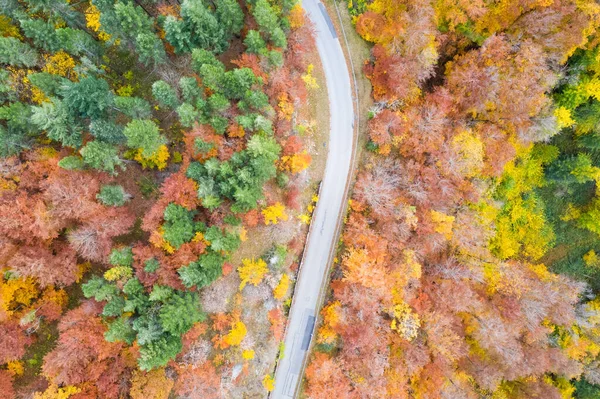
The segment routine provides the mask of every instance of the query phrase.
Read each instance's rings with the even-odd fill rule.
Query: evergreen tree
[[[69,112],[67,106],[60,100],[55,99],[51,102],[45,102],[37,107],[32,107],[32,111],[31,122],[41,130],[45,130],[49,138],[60,142],[65,146],[77,148],[82,145],[82,140],[81,127],[77,126]]]
[[[0,63],[9,65],[27,67],[33,67],[39,62],[39,55],[37,51],[26,43],[24,43],[13,37],[0,37]]]
[[[171,109],[175,109],[179,105],[179,101],[177,93],[173,87],[166,82],[162,80],[158,80],[153,83],[152,88],[152,93],[155,100],[159,102],[162,106],[167,107]]]
[[[97,78],[88,75],[77,82],[70,82],[61,87],[61,92],[63,96],[63,100],[69,110],[84,118],[94,118],[99,119],[103,117],[106,110],[113,105],[114,96],[110,89],[106,80]]]
[[[131,199],[131,195],[127,194],[121,185],[104,185],[96,196],[97,199],[103,204],[109,206],[122,206]]]
[[[108,172],[112,174],[117,174],[116,167],[125,168],[123,161],[119,157],[117,148],[110,144],[99,141],[90,141],[80,151],[84,163],[92,168]]]
[[[158,126],[152,120],[143,120],[135,119],[126,126],[123,132],[127,139],[127,146],[134,149],[141,148],[143,157],[149,158],[157,152],[160,146],[166,144],[166,139],[160,135]]]

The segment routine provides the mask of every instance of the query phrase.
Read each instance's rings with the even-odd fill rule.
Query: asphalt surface
[[[337,225],[345,200],[345,189],[351,166],[354,135],[353,130],[353,109],[350,76],[344,54],[333,25],[322,3],[316,0],[303,0],[302,5],[316,28],[316,43],[325,74],[330,106],[330,132],[326,168],[320,191],[320,197],[314,213],[310,232],[292,303],[285,341],[284,357],[278,363],[275,376],[275,388],[269,397],[273,399],[286,399],[295,397],[299,384],[302,380],[304,364],[313,334],[315,322],[318,311],[320,293],[326,282],[326,272],[337,242]]]

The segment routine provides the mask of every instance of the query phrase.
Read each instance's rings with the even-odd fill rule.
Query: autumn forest
[[[317,30],[299,0],[0,0],[0,399],[183,399],[266,398],[278,383],[274,373],[283,353],[288,319],[329,151],[328,87],[316,43]],[[320,309],[296,397],[310,399],[398,398],[431,399],[600,399],[600,3],[588,0],[325,0],[323,10],[329,13],[347,57],[361,61],[347,67],[355,74],[358,150],[339,237],[335,240]]]

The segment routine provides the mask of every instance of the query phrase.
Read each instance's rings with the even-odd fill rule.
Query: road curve
[[[350,76],[343,51],[333,25],[322,3],[316,0],[303,0],[302,5],[316,28],[316,44],[325,75],[330,107],[330,132],[326,168],[320,191],[320,198],[314,212],[309,236],[292,303],[288,325],[286,330],[284,356],[278,363],[275,375],[275,388],[269,397],[273,399],[287,399],[295,397],[299,384],[302,379],[304,365],[314,328],[315,318],[318,312],[320,292],[326,283],[328,267],[337,243],[338,222],[346,200],[346,186],[350,173],[354,139],[353,124],[354,119]]]

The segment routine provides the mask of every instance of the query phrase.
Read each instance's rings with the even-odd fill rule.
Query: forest
[[[345,5],[355,31],[371,48],[362,70],[372,88],[373,105],[368,115],[366,147],[354,186],[342,236],[342,249],[332,273],[329,296],[322,311],[314,349],[305,377],[304,395],[309,398],[521,399],[600,398],[600,96],[600,4],[587,0],[416,1],[412,0],[349,0]]]
[[[263,397],[273,388],[273,368],[278,355],[304,235],[317,199],[314,193],[319,174],[310,168],[319,132],[309,102],[319,89],[313,32],[300,5],[291,0],[0,0],[0,311],[0,398],[5,399],[135,399]]]

